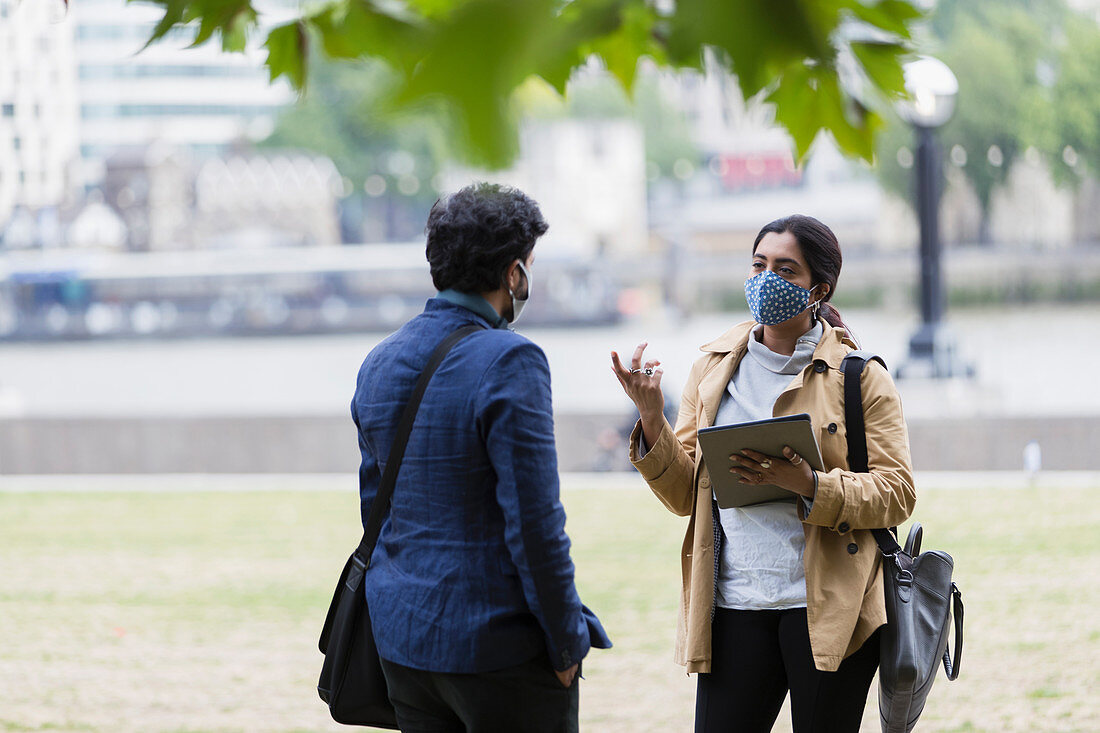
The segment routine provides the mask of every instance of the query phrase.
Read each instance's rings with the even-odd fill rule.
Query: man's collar
[[[481,295],[461,292],[453,289],[446,289],[438,293],[438,297],[469,310],[485,319],[493,328],[504,329],[509,327],[508,321],[502,316]]]

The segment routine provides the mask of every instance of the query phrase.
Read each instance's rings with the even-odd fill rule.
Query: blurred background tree
[[[1084,169],[1100,173],[1100,90],[1095,82],[1096,69],[1100,69],[1100,30],[1096,23],[1071,10],[1064,0],[941,0],[932,13],[920,39],[921,45],[951,68],[960,82],[956,111],[951,121],[937,134],[946,156],[974,190],[982,211],[981,239],[987,242],[991,201],[995,190],[1005,185],[1012,166],[1030,146],[1042,153],[1058,182],[1075,185]],[[913,133],[908,124],[893,114],[877,143],[877,173],[883,185],[911,203]]]
[[[422,230],[424,213],[438,195],[434,180],[445,162],[456,155],[448,140],[444,111],[437,106],[423,106],[398,113],[382,111],[397,82],[394,72],[379,61],[330,61],[315,53],[299,103],[283,110],[271,135],[260,144],[265,148],[307,149],[332,158],[344,179],[345,195],[341,200],[341,239],[348,242],[390,238],[411,239]],[[362,231],[364,223],[376,226],[377,231]]]
[[[1055,163],[1054,173],[1059,180],[1068,181],[1075,185],[1080,181],[1082,168],[1094,177],[1100,177],[1100,88],[1096,81],[1100,69],[1100,30],[1092,22],[1070,22],[1065,29],[1065,40],[1058,58],[1058,74],[1052,90],[1052,109],[1057,111],[1053,116],[1050,137],[1042,145]]]
[[[671,175],[676,162],[683,159],[697,165],[700,155],[684,115],[665,97],[656,74],[639,74],[635,82],[632,100],[612,76],[593,69],[572,80],[565,98],[549,98],[543,93],[535,99],[524,97],[523,113],[536,119],[568,117],[579,119],[630,118],[638,123],[644,133],[646,164],[652,178]]]
[[[901,65],[920,11],[907,0],[683,0],[658,4],[649,0],[426,0],[335,0],[305,9],[299,18],[270,29],[265,41],[271,78],[286,77],[297,90],[306,87],[314,47],[330,59],[378,59],[394,73],[394,83],[378,111],[407,110],[428,101],[441,106],[448,139],[469,163],[505,167],[518,152],[516,89],[537,75],[563,94],[574,71],[596,57],[633,94],[639,59],[646,58],[664,67],[702,69],[708,57],[735,75],[746,98],[759,95],[776,105],[776,120],[789,131],[801,158],[822,129],[831,132],[842,150],[870,161],[882,111],[903,93]],[[196,46],[218,37],[225,50],[242,50],[259,21],[251,0],[145,0],[162,6],[165,14],[152,33],[151,43],[178,26],[194,27]],[[866,90],[857,97],[841,81],[837,60],[849,50]]]

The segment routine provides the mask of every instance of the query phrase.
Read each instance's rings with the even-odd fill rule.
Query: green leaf
[[[521,82],[538,71],[539,60],[561,50],[555,46],[563,40],[545,31],[554,28],[557,0],[470,0],[437,25],[425,46],[426,52],[397,101],[406,105],[430,99],[446,99],[475,160],[494,167],[508,165],[518,149],[517,121],[509,103],[512,93]]]
[[[143,48],[164,37],[173,27],[198,21],[199,26],[190,47],[202,45],[211,39],[215,33],[220,33],[224,51],[244,51],[249,33],[255,26],[258,17],[249,0],[127,0],[127,2],[144,1],[163,7],[165,12]]]
[[[843,4],[855,17],[878,28],[893,34],[903,39],[910,39],[912,35],[911,29],[914,21],[923,17],[922,11],[906,0],[872,0],[868,2],[864,0],[846,0]]]
[[[264,46],[268,51],[266,62],[272,83],[280,76],[286,76],[293,88],[300,91],[304,89],[306,80],[306,60],[308,56],[308,39],[304,21],[298,21],[275,27],[270,32]]]
[[[650,57],[663,66],[703,68],[706,56],[716,58],[736,75],[743,94],[749,97],[766,88],[778,106],[777,119],[788,127],[802,156],[820,129],[831,129],[844,150],[866,157],[876,117],[847,96],[837,83],[836,43],[846,19],[854,18],[903,40],[911,36],[911,25],[921,14],[906,0],[678,0],[659,13],[653,0],[332,0],[306,11],[300,20],[272,29],[266,43],[271,79],[286,77],[299,91],[306,84],[308,37],[312,32],[326,56],[339,59],[378,59],[397,72],[389,105],[397,109],[441,102],[453,123],[452,136],[463,141],[477,162],[506,165],[517,150],[517,127],[513,99],[517,88],[532,76],[540,76],[562,93],[575,70],[596,54],[628,91],[634,86],[639,58]],[[149,41],[163,37],[174,25],[196,23],[194,46],[220,36],[224,50],[242,50],[258,18],[250,0],[147,0],[165,10]],[[899,43],[852,43],[852,51],[872,84],[889,96],[900,90]]]
[[[656,40],[654,29],[657,19],[656,12],[642,0],[634,0],[623,5],[619,12],[618,28],[606,35],[582,46],[582,54],[597,54],[604,62],[609,72],[616,77],[628,92],[633,89],[639,59],[649,56],[660,63],[666,60],[664,49]]]
[[[196,47],[205,43],[217,32],[221,34],[223,51],[243,51],[247,40],[247,33],[256,23],[257,15],[249,0],[190,0],[190,5],[184,17],[184,22],[199,21],[199,28],[190,47]]]
[[[738,79],[743,94],[748,98],[773,83],[781,70],[806,59],[830,59],[834,53],[829,38],[835,27],[818,26],[819,14],[806,12],[803,0],[773,0],[769,2],[754,0],[680,0],[671,21],[668,51],[670,60],[678,65],[697,66],[701,61],[703,49],[709,47],[719,50]]]
[[[534,72],[551,85],[561,95],[565,95],[568,83],[577,67],[583,65],[594,51],[586,46],[599,38],[616,32],[621,25],[620,10],[627,0],[575,0],[564,7],[554,19],[554,24],[539,41],[539,49],[534,55],[536,62]]]
[[[407,5],[417,14],[425,18],[433,19],[445,17],[452,12],[459,3],[454,0],[406,0]]]
[[[894,99],[902,97],[905,93],[903,72],[901,58],[909,52],[905,46],[896,43],[852,42],[849,46],[869,79],[886,96]]]
[[[154,4],[164,6],[164,16],[159,20],[142,49],[148,48],[151,44],[162,38],[176,25],[182,23],[187,9],[188,0],[147,0]],[[127,2],[143,2],[143,0],[127,0]]]
[[[785,69],[779,82],[766,98],[776,105],[776,120],[788,130],[795,144],[798,159],[803,161],[821,129],[830,131],[841,149],[869,161],[873,160],[873,134],[880,124],[880,117],[858,105],[843,93],[835,74],[825,67],[816,66],[812,67],[803,63],[792,65]]]
[[[370,56],[384,59],[398,68],[410,71],[419,58],[423,41],[421,30],[413,19],[402,18],[380,11],[366,0],[338,0],[317,10],[307,18],[309,24],[319,31],[324,52],[332,58],[355,59]]]

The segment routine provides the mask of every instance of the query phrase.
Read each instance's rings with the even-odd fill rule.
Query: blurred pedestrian
[[[599,622],[578,598],[559,494],[548,363],[540,347],[508,328],[520,315],[530,292],[536,240],[548,229],[536,203],[518,190],[481,183],[439,200],[428,215],[426,251],[434,284],[439,291],[422,312],[372,350],[360,368],[352,409],[361,448],[360,494],[365,523],[401,413],[430,354],[451,332],[474,323],[484,328],[460,341],[439,366],[423,397],[397,481],[390,510],[366,576],[366,595],[387,685],[402,731],[574,731],[578,730],[578,667],[590,648],[611,645]]]
[[[1029,486],[1033,488],[1037,485],[1039,474],[1042,468],[1042,451],[1040,443],[1036,440],[1030,440],[1025,446],[1023,452],[1023,460],[1025,472]]]
[[[843,259],[832,230],[810,217],[792,216],[767,224],[755,238],[745,291],[755,321],[741,323],[704,347],[687,380],[675,429],[662,417],[661,362],[644,358],[645,342],[637,347],[627,369],[612,351],[612,369],[641,414],[629,441],[630,459],[668,510],[690,517],[682,560],[683,583],[676,660],[698,675],[695,724],[697,733],[735,730],[744,733],[771,730],[789,690],[794,733],[858,731],[879,657],[878,628],[886,622],[880,554],[869,529],[896,526],[909,517],[915,502],[907,434],[897,390],[882,364],[869,361],[862,383],[870,472],[848,471],[841,362],[856,347],[838,313],[827,301],[833,296]],[[788,447],[780,457],[751,452],[730,458],[729,465],[703,466],[696,442],[699,428],[808,412],[817,435],[825,470],[818,472]],[[790,491],[790,499],[738,508],[719,508],[711,490],[711,471],[730,471],[746,484],[773,484]]]

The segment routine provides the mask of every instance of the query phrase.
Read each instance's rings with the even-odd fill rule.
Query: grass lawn
[[[70,481],[51,487],[74,491],[0,492],[0,731],[339,731],[314,691],[321,661],[315,642],[339,569],[359,537],[356,490],[345,491],[145,492],[82,491]],[[1100,731],[1100,508],[1096,488],[1015,489],[975,486],[963,490],[925,489],[917,506],[928,546],[951,551],[966,604],[967,635],[962,677],[952,684],[939,677],[918,731]],[[600,615],[617,646],[586,659],[581,708],[583,730],[600,732],[690,731],[695,683],[671,662],[679,579],[677,560],[686,520],[668,514],[639,481],[635,488],[563,491],[582,598]],[[862,730],[878,731],[874,690]],[[231,487],[234,477],[210,479],[210,489]],[[786,712],[775,729],[790,730]]]

